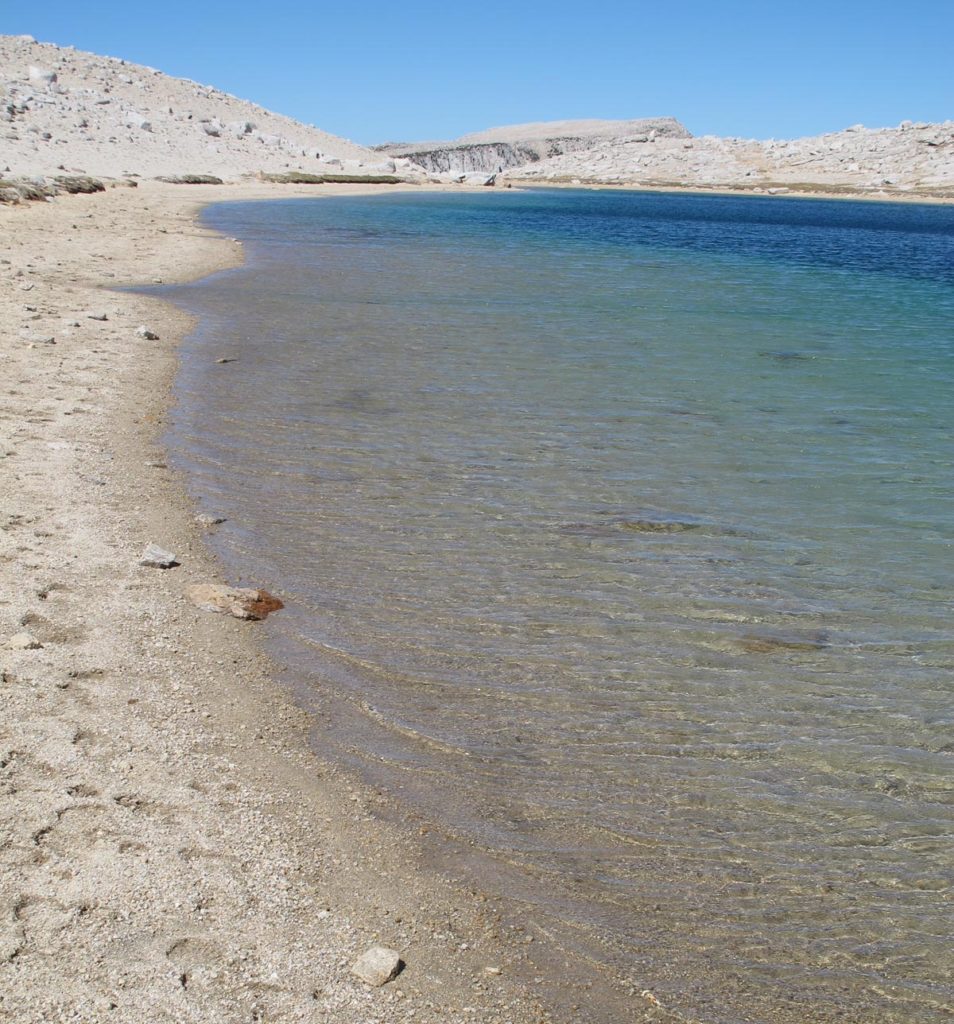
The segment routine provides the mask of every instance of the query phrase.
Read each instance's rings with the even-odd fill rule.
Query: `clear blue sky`
[[[683,0],[679,2],[549,2],[474,0],[415,3],[411,0],[339,0],[335,3],[215,2],[108,3],[42,0],[2,5],[0,31],[121,57],[211,85],[359,142],[440,139],[506,123],[564,118],[675,115],[694,133],[786,138],[841,128],[856,123],[884,127],[904,120],[954,120],[954,0],[900,3],[883,0],[804,0],[794,3]]]

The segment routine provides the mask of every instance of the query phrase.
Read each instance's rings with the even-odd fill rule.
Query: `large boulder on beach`
[[[186,595],[190,601],[200,609],[223,614],[228,614],[243,620],[263,620],[272,612],[284,607],[283,602],[264,589],[234,588],[217,584],[206,583],[193,585],[186,589]]]

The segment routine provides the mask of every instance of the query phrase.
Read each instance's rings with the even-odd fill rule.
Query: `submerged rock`
[[[618,525],[625,530],[644,533],[678,533],[687,532],[699,529],[702,524],[681,520],[635,518],[618,520]]]
[[[222,585],[205,583],[192,585],[186,591],[186,595],[190,601],[200,609],[223,614],[229,614],[239,619],[255,621],[264,619],[272,612],[284,607],[283,602],[265,590],[246,588],[233,588]]]
[[[806,652],[825,650],[830,643],[827,633],[820,631],[806,636],[790,635],[752,634],[743,635],[736,640],[736,644],[744,651],[748,653],[772,653],[785,651]]]
[[[394,979],[400,972],[404,966],[400,956],[396,951],[385,947],[376,946],[369,948],[352,966],[350,971],[371,987],[379,987]]]

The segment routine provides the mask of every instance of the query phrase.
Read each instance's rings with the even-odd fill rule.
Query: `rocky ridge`
[[[886,195],[894,193],[954,197],[954,120],[937,124],[905,122],[894,128],[867,128],[860,125],[814,137],[791,140],[751,140],[711,136],[693,137],[677,120],[664,118],[638,121],[556,122],[502,127],[470,135],[445,143],[389,144],[377,148],[388,155],[410,159],[428,173],[463,176],[496,173],[508,181],[739,189],[778,193],[793,191],[845,191]]]
[[[50,176],[79,173],[104,177],[212,175],[228,180],[263,172],[305,171],[310,173],[395,174],[397,163],[354,143],[280,115],[206,85],[166,75],[155,69],[52,44],[39,43],[28,36],[0,36],[0,176]]]
[[[494,174],[570,155],[579,158],[622,135],[645,141],[661,138],[685,139],[691,137],[686,128],[672,117],[627,121],[608,121],[592,120],[541,122],[510,126],[466,135],[452,142],[408,143],[387,143],[375,149],[394,157],[408,159],[431,174],[444,175]]]

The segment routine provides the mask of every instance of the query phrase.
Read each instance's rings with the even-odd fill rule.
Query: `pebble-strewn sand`
[[[279,185],[203,189],[153,184],[0,208],[0,359],[0,876],[0,1021],[157,1021],[528,1022],[549,1019],[537,1004],[533,975],[518,981],[526,937],[502,924],[495,902],[446,884],[422,868],[410,840],[370,815],[388,799],[353,784],[307,751],[307,720],[273,683],[256,639],[262,626],[197,610],[182,597],[189,584],[222,579],[159,443],[179,339],[190,325],[183,313],[153,299],[106,290],[113,285],[189,278],[240,261],[240,246],[201,229],[193,219],[200,199],[293,194]],[[376,941],[400,951],[408,967],[383,988],[369,988],[349,973],[354,959]],[[138,566],[139,555],[150,541],[175,552],[181,565],[168,571]],[[633,1019],[665,1019],[651,1001],[636,996]],[[152,342],[136,334],[141,324],[159,337]]]

